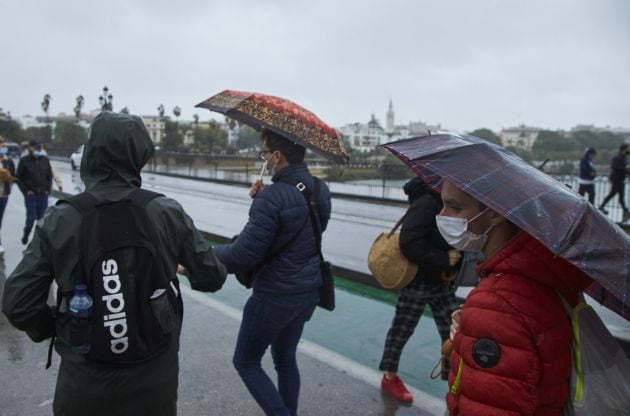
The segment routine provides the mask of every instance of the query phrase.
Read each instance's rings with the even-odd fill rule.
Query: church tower
[[[390,96],[389,102],[389,106],[386,117],[386,131],[389,132],[393,132],[394,128],[394,113],[392,101],[391,97]]]

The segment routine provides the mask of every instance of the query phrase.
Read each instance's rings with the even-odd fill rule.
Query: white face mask
[[[490,208],[486,208],[470,220],[463,218],[452,217],[437,215],[436,218],[437,227],[445,241],[454,248],[463,251],[481,251],[485,244],[488,238],[487,234],[493,226],[491,226],[482,234],[477,234],[468,230],[468,224],[476,219],[486,212]]]

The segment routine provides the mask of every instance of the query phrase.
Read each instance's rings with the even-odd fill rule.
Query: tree
[[[574,138],[571,136],[566,136],[561,132],[546,130],[539,131],[539,133],[537,138],[532,147],[532,153],[534,158],[540,160],[548,159],[563,160],[576,158],[579,154]]]
[[[221,125],[215,121],[209,121],[209,128],[201,127],[194,127],[193,132],[193,140],[194,138],[193,150],[202,153],[212,153],[214,154],[221,153],[226,150],[227,144],[227,133]]]
[[[178,151],[181,147],[183,143],[183,136],[179,128],[178,123],[167,120],[166,119],[165,124],[164,135],[162,141],[162,149],[166,151]]]
[[[471,135],[476,137],[481,138],[490,142],[498,145],[502,145],[502,143],[500,137],[495,134],[492,130],[485,128],[480,128],[468,133]]]
[[[18,142],[20,139],[20,135],[21,131],[20,126],[15,120],[9,119],[8,120],[0,119],[0,136],[4,137],[5,141],[13,141]]]
[[[46,115],[46,119],[48,122],[49,117],[48,115],[51,98],[51,95],[49,94],[45,94],[43,98],[43,100],[41,104],[42,109],[45,113]]]
[[[238,139],[236,142],[236,146],[238,150],[260,147],[261,142],[259,132],[250,127],[245,125],[241,125]]]
[[[58,122],[54,130],[55,139],[50,145],[56,148],[76,148],[85,143],[86,139],[86,129],[77,124],[68,122]]]
[[[177,119],[178,119],[181,114],[181,110],[179,106],[175,106],[173,109],[173,113]]]

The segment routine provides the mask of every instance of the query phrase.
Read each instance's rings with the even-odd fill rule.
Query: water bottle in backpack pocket
[[[68,303],[68,310],[70,317],[70,330],[69,341],[71,350],[75,353],[83,355],[89,353],[91,342],[91,331],[93,308],[93,300],[87,293],[87,286],[84,284],[76,284],[74,294]]]

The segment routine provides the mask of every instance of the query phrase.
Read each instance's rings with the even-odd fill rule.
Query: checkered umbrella
[[[229,90],[225,90],[196,105],[196,106],[218,112],[242,122],[258,130],[265,128],[302,145],[325,157],[341,163],[347,162],[348,158],[337,132],[308,110],[291,101],[278,97],[262,94]]]
[[[512,153],[496,145],[472,136],[449,134],[436,134],[392,142],[384,146],[433,187],[439,190],[442,180],[448,181],[483,203],[537,239],[554,253],[575,265],[594,280],[587,290],[589,295],[624,318],[630,321],[630,238],[624,231],[571,189],[530,165]]]

